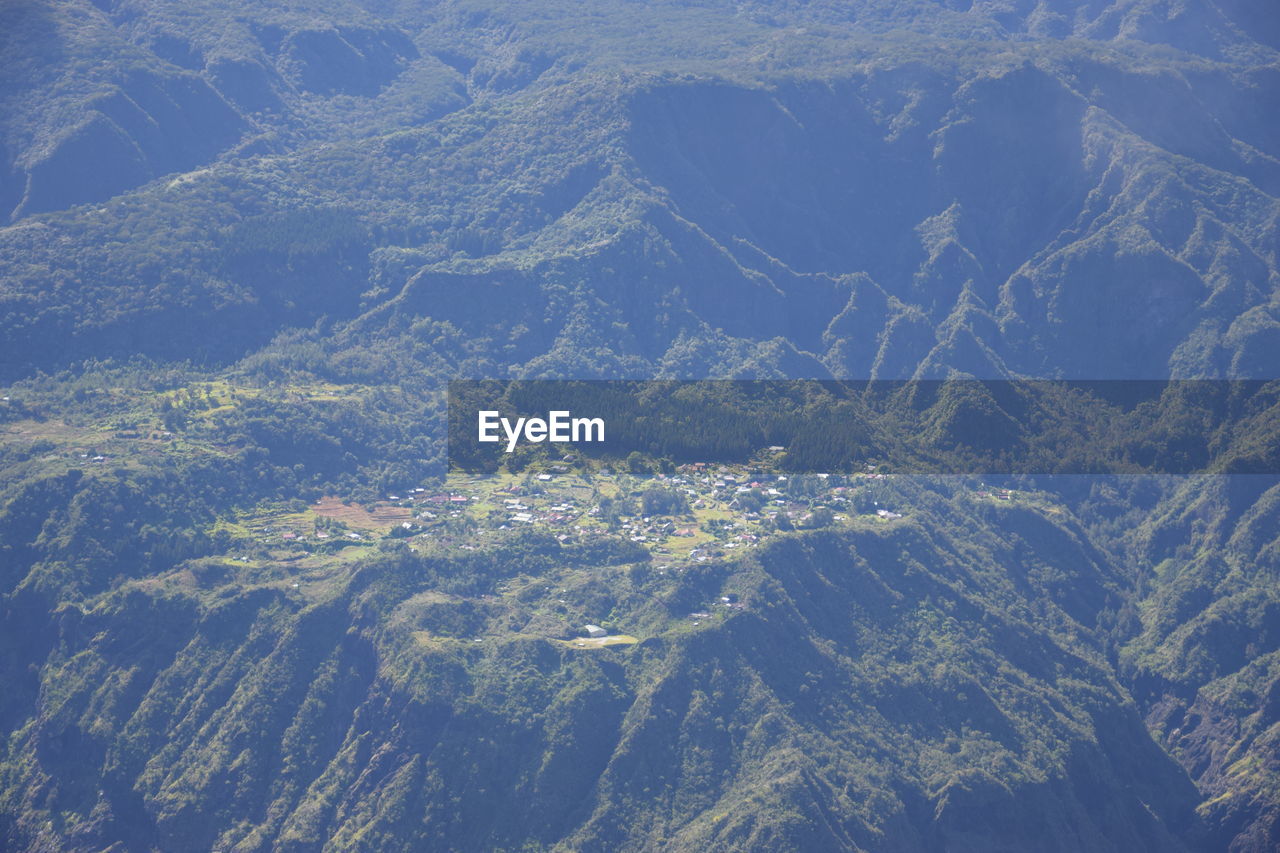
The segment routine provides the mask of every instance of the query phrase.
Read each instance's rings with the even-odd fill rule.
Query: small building
[[[601,627],[593,624],[588,624],[583,627],[589,638],[601,638],[607,636],[607,631]]]

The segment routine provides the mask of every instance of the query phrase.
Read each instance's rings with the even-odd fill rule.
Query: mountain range
[[[906,518],[785,531],[670,577],[659,558],[612,539],[592,548],[516,533],[461,550],[461,520],[432,548],[398,539],[388,495],[442,486],[444,383],[451,378],[1280,379],[1280,16],[1267,0],[859,0],[855,2],[320,0],[258,5],[235,0],[13,0],[0,14],[0,680],[0,838],[13,850],[1273,850],[1280,840],[1280,484],[1274,476],[1008,478],[1020,500],[975,499],[972,478],[902,478],[857,486]],[[348,521],[378,518],[379,544],[294,546],[264,527],[315,515],[332,498]],[[567,625],[610,619],[638,642],[583,652],[565,645]],[[620,471],[593,498],[647,488],[653,472]],[[725,598],[745,604],[692,626],[689,617]]]

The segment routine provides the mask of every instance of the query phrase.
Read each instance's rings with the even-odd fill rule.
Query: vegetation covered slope
[[[427,362],[485,343],[481,373],[695,375],[723,372],[892,377],[967,372],[1081,376],[1265,376],[1280,327],[1276,321],[1277,70],[1265,33],[1205,4],[1168,12],[1146,3],[1118,3],[1068,26],[1044,4],[1022,19],[924,4],[870,4],[841,22],[832,8],[604,4],[590,17],[554,4],[381,6],[370,12],[340,3],[290,11],[127,3],[11,4],[6,34],[21,72],[7,77],[10,224],[0,235],[6,371],[11,378],[88,356],[145,354],[229,361],[256,350],[285,328],[360,319],[327,343],[366,348],[393,335]]]
[[[935,849],[1195,849],[1203,835],[1191,780],[1146,736],[1137,708],[1111,673],[1091,624],[1127,585],[1060,508],[994,507],[938,484],[908,489],[920,521],[784,536],[748,558],[666,572],[644,563],[566,565],[554,544],[519,540],[479,558],[420,558],[402,546],[333,576],[250,582],[251,569],[198,560],[56,606],[48,617],[36,715],[14,727],[5,773],[5,802],[19,846],[97,849],[119,840],[137,849],[488,849],[564,845],[571,849]],[[539,610],[598,612],[644,637],[641,644],[583,651],[545,640]],[[533,554],[549,557],[550,570],[535,573]]]
[[[1280,644],[1280,599],[1277,595],[1277,491],[1273,478],[1239,477],[1184,484],[1158,512],[1135,546],[1152,569],[1149,591],[1141,605],[1141,632],[1121,650],[1120,664],[1158,739],[1187,767],[1204,792],[1203,814],[1211,820],[1223,845],[1232,839],[1240,849],[1263,849],[1276,843],[1280,828],[1275,797],[1280,776],[1276,761],[1276,737],[1280,729],[1276,657]]]

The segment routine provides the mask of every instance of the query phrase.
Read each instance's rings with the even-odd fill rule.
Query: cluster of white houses
[[[618,514],[618,496],[608,514],[602,511],[606,503],[598,487],[608,474],[601,471],[585,477],[563,467],[529,474],[519,483],[498,479],[450,480],[444,489],[415,488],[402,494],[389,494],[379,507],[384,514],[397,513],[388,535],[464,547],[481,544],[487,531],[545,527],[563,541],[612,532],[668,558],[698,562],[723,555],[727,550],[752,547],[774,530],[843,522],[855,515],[871,515],[890,522],[904,516],[893,504],[892,479],[883,473],[787,475],[750,465],[691,463],[650,476],[618,477],[611,482],[626,481],[637,504],[647,490],[658,488],[681,495],[681,508],[673,514]],[[380,534],[316,525],[310,535],[316,539],[339,537],[351,542],[370,542]],[[307,531],[282,532],[269,526],[262,531],[294,542],[307,537]],[[985,489],[976,493],[981,498],[1012,500],[1009,489]]]

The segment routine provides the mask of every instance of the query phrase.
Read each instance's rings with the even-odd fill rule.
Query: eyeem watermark
[[[458,471],[497,470],[504,457],[526,450],[552,453],[569,442],[585,456],[619,461],[634,453],[675,462],[746,461],[761,452],[781,453],[778,466],[796,472],[863,471],[870,465],[887,473],[1009,475],[1106,474],[1280,474],[1280,380],[957,380],[888,381],[784,380],[452,380],[449,385],[449,464]]]
[[[602,418],[573,417],[571,412],[566,410],[550,410],[546,418],[530,417],[517,417],[514,422],[504,417],[496,410],[479,410],[477,441],[489,443],[502,441],[505,434],[506,444],[505,452],[512,453],[521,439],[531,443],[551,442],[562,443],[603,442],[605,426]]]

